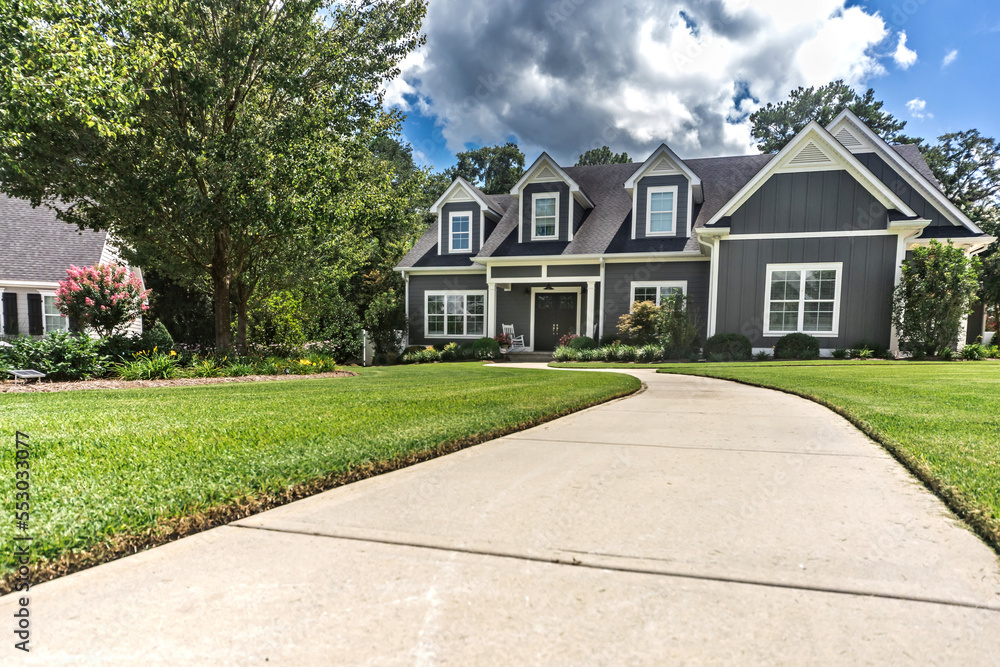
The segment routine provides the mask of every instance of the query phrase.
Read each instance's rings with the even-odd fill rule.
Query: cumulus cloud
[[[931,118],[933,118],[933,114],[926,113],[926,108],[927,104],[926,101],[919,98],[915,98],[907,103],[907,107],[913,117],[920,120]]]
[[[950,50],[945,56],[942,63],[942,68],[945,68],[952,64],[957,58],[959,54],[958,50]]]
[[[893,54],[893,58],[899,68],[906,70],[918,61],[918,55],[915,51],[910,49],[906,46],[907,38],[905,31],[899,33],[899,38],[895,52]]]
[[[459,152],[470,144],[492,144],[516,138],[530,161],[543,149],[562,163],[571,165],[584,150],[606,144],[642,160],[662,141],[685,157],[753,152],[747,116],[766,102],[782,100],[796,86],[822,85],[840,77],[857,86],[885,73],[877,49],[890,35],[881,16],[841,0],[626,0],[613,3],[584,0],[527,3],[521,0],[434,0],[425,23],[427,44],[404,64],[402,78],[388,87],[386,101],[435,119],[449,150]],[[440,153],[439,147],[415,145],[416,149],[429,154]]]

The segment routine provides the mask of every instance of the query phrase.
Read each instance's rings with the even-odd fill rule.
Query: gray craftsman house
[[[84,267],[118,260],[118,255],[106,232],[80,231],[74,226],[58,220],[51,210],[42,206],[33,208],[29,202],[0,195],[0,335],[5,337],[28,336],[43,336],[54,331],[67,331],[74,325],[56,309],[55,294],[59,280],[66,279],[69,266]],[[130,325],[129,332],[141,333],[141,319]]]
[[[439,218],[396,268],[406,279],[409,344],[431,344],[498,335],[503,324],[512,325],[530,351],[552,351],[560,337],[570,332],[593,337],[616,333],[617,320],[637,301],[655,301],[676,292],[691,296],[704,322],[704,334],[743,333],[757,350],[769,350],[783,334],[802,331],[818,338],[826,351],[863,342],[899,350],[891,324],[891,296],[908,251],[933,239],[949,240],[974,255],[993,241],[946,198],[916,146],[890,146],[847,110],[826,127],[812,122],[778,154],[683,160],[663,144],[643,163],[562,168],[543,152],[508,195],[486,195],[463,179],[456,180],[430,210]],[[968,319],[966,341],[982,334],[984,321],[980,310]]]

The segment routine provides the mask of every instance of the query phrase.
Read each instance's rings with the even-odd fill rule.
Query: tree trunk
[[[221,230],[215,233],[215,247],[211,269],[213,285],[216,348],[217,352],[225,353],[229,352],[232,346],[231,323],[231,291],[229,265],[228,230]]]
[[[236,288],[237,312],[237,346],[242,355],[247,353],[247,334],[248,312],[248,305],[251,295],[250,289],[242,282],[238,282]]]

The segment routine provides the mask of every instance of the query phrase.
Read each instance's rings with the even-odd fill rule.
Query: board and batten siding
[[[442,255],[458,255],[475,256],[481,247],[480,226],[482,213],[478,204],[471,202],[458,202],[445,204],[441,209],[441,217],[439,231],[439,247]],[[450,253],[450,236],[451,232],[450,217],[452,213],[467,213],[471,215],[471,247],[470,252]]]
[[[766,315],[767,264],[800,264],[842,262],[838,337],[819,337],[821,348],[828,349],[851,347],[861,342],[889,347],[891,331],[891,302],[894,285],[898,236],[893,235],[879,236],[759,240],[724,239],[720,242],[716,333],[738,333],[747,336],[755,348],[773,347],[779,338],[763,336]]]
[[[665,236],[687,237],[688,203],[688,196],[689,180],[684,176],[676,175],[668,176],[645,176],[636,183],[635,239],[644,239],[648,237],[647,229],[648,191],[650,187],[671,186],[677,186],[677,195],[675,203],[675,217],[674,234]],[[650,238],[662,238],[666,235],[657,235]]]
[[[557,225],[557,238],[534,241],[538,243],[553,242],[569,242],[569,222],[572,218],[571,213],[573,209],[573,199],[570,195],[569,186],[562,182],[548,182],[544,183],[532,183],[523,187],[521,194],[522,215],[521,228],[523,243],[532,243],[533,194],[557,193],[559,197],[559,207]]]
[[[860,161],[882,182],[914,210],[918,217],[932,221],[930,226],[952,226],[950,222],[903,178],[878,155],[874,153],[862,153],[854,156]]]
[[[605,265],[605,289],[603,294],[604,312],[604,330],[599,335],[617,335],[617,325],[620,317],[630,311],[632,282],[645,283],[667,281],[687,281],[687,293],[693,300],[693,307],[697,309],[701,325],[700,335],[704,341],[708,313],[710,280],[710,263],[706,261],[696,262],[652,262],[630,263],[609,263]]]
[[[795,233],[888,229],[888,212],[882,204],[845,170],[774,174],[730,218],[730,234]]]
[[[442,342],[443,338],[428,339],[425,334],[425,292],[448,291],[487,291],[486,274],[464,274],[429,276],[411,275],[409,279],[408,311],[409,327],[409,345],[430,345]]]

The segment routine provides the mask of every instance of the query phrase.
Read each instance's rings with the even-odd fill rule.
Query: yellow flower
[[[156,346],[154,346],[153,353],[157,352],[158,347]]]
[[[171,356],[172,357],[177,355],[176,351],[172,350],[171,349],[169,356]]]

